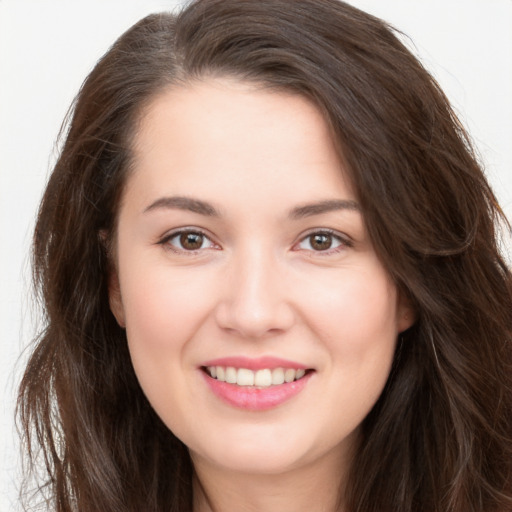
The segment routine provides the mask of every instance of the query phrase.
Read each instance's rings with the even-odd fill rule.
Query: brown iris
[[[187,250],[195,250],[200,249],[203,243],[204,239],[204,235],[199,233],[187,232],[180,235],[180,243],[183,248]]]
[[[332,243],[332,235],[324,233],[319,233],[310,236],[310,242],[311,246],[314,250],[321,251],[327,250],[331,247]]]

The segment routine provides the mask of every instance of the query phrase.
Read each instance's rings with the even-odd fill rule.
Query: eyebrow
[[[171,197],[161,197],[145,208],[144,213],[159,209],[176,209],[187,210],[201,215],[219,217],[219,212],[209,203],[201,200],[178,196]]]
[[[172,196],[170,197],[162,197],[156,200],[144,209],[144,213],[160,209],[177,209],[190,211],[202,215],[212,217],[220,217],[218,210],[210,203],[197,199],[181,196]],[[308,217],[340,210],[360,211],[360,206],[355,200],[331,199],[302,205],[294,208],[290,211],[289,216],[292,220],[297,220]]]
[[[332,200],[326,200],[293,208],[290,213],[290,217],[295,220],[311,216],[318,215],[334,211],[343,210],[348,210],[360,212],[361,210],[359,204],[353,200],[334,199]]]

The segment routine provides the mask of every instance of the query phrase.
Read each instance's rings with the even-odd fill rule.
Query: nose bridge
[[[268,333],[286,330],[293,321],[293,314],[286,298],[287,289],[282,268],[278,259],[271,249],[260,244],[254,242],[247,245],[234,253],[229,268],[224,297],[219,306],[219,321],[222,327],[237,331],[239,335],[246,337],[261,337]]]

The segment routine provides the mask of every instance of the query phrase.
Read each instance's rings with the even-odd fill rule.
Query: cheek
[[[357,427],[375,404],[381,394],[389,375],[394,356],[398,334],[396,326],[397,302],[396,289],[384,272],[353,272],[350,276],[346,275],[338,280],[331,280],[328,295],[319,289],[309,296],[309,312],[308,321],[313,331],[317,333],[318,340],[330,354],[325,369],[330,376],[333,385],[329,386],[322,417],[328,418],[332,435],[336,436],[340,426],[349,430]],[[332,404],[340,404],[334,408]]]
[[[188,379],[196,372],[190,359],[190,347],[193,343],[194,336],[203,324],[211,307],[211,285],[205,278],[193,279],[182,272],[173,272],[169,268],[147,265],[140,275],[131,274],[122,284],[128,345],[133,367],[141,388],[154,409],[169,429],[179,435],[187,432],[187,427],[197,415],[194,405],[196,401]]]
[[[349,272],[341,272],[336,276],[323,280],[317,280],[311,285],[315,288],[304,299],[304,310],[310,324],[314,325],[314,329],[335,351],[366,349],[378,349],[382,341],[391,341],[393,345],[397,335],[396,321],[397,317],[397,296],[396,289],[384,272],[377,267],[375,271],[363,269],[359,270],[353,269]]]
[[[166,268],[152,268],[148,265],[148,270],[137,275],[131,275],[121,282],[121,291],[128,330],[134,331],[134,337],[142,339],[147,343],[157,343],[164,340],[166,345],[173,339],[182,339],[188,330],[193,330],[196,323],[201,321],[201,317],[209,303],[211,295],[209,291],[208,281],[202,277],[184,272],[176,272]]]
[[[308,322],[311,328],[317,335],[317,341],[330,353],[326,367],[335,385],[329,388],[331,393],[326,403],[325,415],[333,415],[331,403],[342,403],[344,407],[337,412],[342,415],[335,424],[345,424],[351,417],[354,428],[366,415],[373,406],[380,395],[388,378],[394,356],[398,334],[396,325],[397,305],[397,291],[382,268],[376,265],[341,273],[328,283],[317,281],[318,288],[308,297]]]
[[[126,330],[129,348],[135,370],[140,382],[144,389],[150,392],[162,385],[161,380],[171,379],[186,362],[186,349],[189,342],[205,320],[211,305],[211,294],[208,282],[203,279],[192,279],[184,273],[171,272],[165,268],[159,269],[154,267],[138,276],[132,273],[121,285],[126,322]]]

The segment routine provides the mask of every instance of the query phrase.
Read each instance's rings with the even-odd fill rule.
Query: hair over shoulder
[[[374,248],[399,289],[408,296],[418,316],[414,325],[400,336],[392,371],[382,395],[363,423],[363,435],[346,488],[349,512],[506,512],[512,510],[512,275],[499,250],[499,229],[511,230],[472,150],[470,141],[438,85],[386,23],[338,0],[197,0],[177,14],[156,14],[144,18],[119,38],[86,79],[73,106],[62,149],[40,206],[33,247],[34,280],[45,311],[46,326],[37,339],[19,391],[18,415],[31,463],[44,465],[39,496],[56,512],[184,512],[192,510],[192,466],[186,447],[162,423],[143,394],[132,368],[124,331],[118,325],[109,308],[108,280],[119,202],[133,163],[132,145],[140,117],[149,101],[163,90],[213,76],[226,76],[305,96],[318,107],[326,119],[356,192]]]

